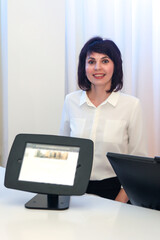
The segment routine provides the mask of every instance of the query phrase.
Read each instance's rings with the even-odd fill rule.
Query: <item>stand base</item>
[[[31,209],[37,209],[60,210],[64,210],[69,208],[70,196],[66,196],[52,195],[51,194],[47,195],[42,194],[38,194],[29,201],[25,204],[25,207]]]

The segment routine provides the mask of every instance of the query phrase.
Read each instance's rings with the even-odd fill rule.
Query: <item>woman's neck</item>
[[[93,104],[97,107],[109,97],[111,93],[106,92],[106,90],[105,89],[100,87],[99,88],[95,87],[97,88],[92,87],[91,90],[88,91],[87,94],[88,97]]]

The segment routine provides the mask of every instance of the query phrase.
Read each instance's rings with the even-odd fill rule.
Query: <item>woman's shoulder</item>
[[[75,91],[74,91],[70,93],[69,92],[66,96],[67,99],[71,99],[77,97],[78,98],[79,96],[80,98],[83,92],[82,90],[77,90]]]
[[[129,102],[132,103],[139,103],[140,102],[139,98],[132,95],[127,94],[125,93],[119,92],[119,96],[120,100],[124,101],[128,101],[129,104]]]
[[[118,92],[117,95],[117,107],[119,107],[131,111],[135,109],[138,109],[142,107],[141,104],[141,103],[140,99],[135,96],[127,94],[122,92]]]
[[[72,92],[66,95],[65,100],[66,101],[72,102],[73,101],[78,101],[79,102],[81,98],[81,97],[84,92],[83,90],[78,90],[73,92]]]

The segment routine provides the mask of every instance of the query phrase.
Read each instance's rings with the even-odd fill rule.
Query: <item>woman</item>
[[[141,108],[139,100],[135,97],[123,94],[119,91],[123,88],[123,75],[121,54],[118,48],[114,42],[108,39],[104,40],[100,37],[94,37],[87,42],[82,49],[79,56],[78,75],[78,83],[80,90],[79,90],[67,95],[65,100],[60,131],[60,134],[75,137],[79,137],[92,139],[94,143],[94,156],[91,177],[87,190],[87,193],[97,194],[99,196],[123,202],[127,202],[128,198],[124,190],[121,186],[109,162],[106,157],[106,152],[112,152],[137,155],[146,155],[145,141],[143,131],[143,126]]]

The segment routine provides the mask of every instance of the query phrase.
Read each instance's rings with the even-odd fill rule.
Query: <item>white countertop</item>
[[[36,194],[21,191],[8,189],[4,187],[4,179],[5,169],[0,166],[0,240],[43,240],[49,240],[83,240],[122,240],[160,240],[160,211],[153,210],[121,203],[86,194],[82,196],[71,196],[70,206],[68,210],[57,211],[53,210],[37,210],[25,209],[24,204]]]

